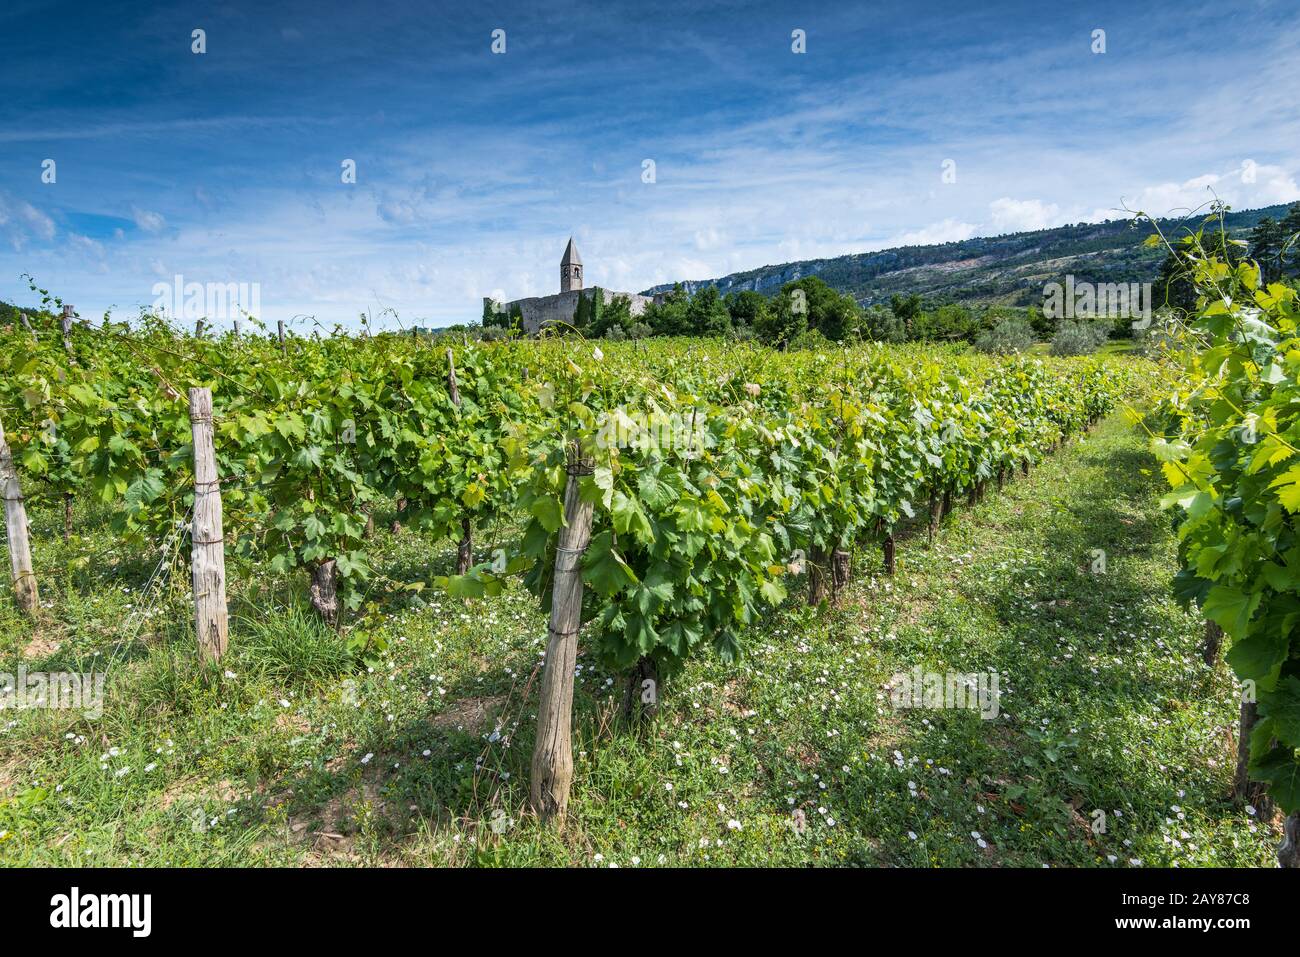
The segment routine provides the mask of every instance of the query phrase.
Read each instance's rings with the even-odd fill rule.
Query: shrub
[[[906,321],[897,315],[889,305],[877,304],[863,310],[862,328],[866,337],[876,342],[901,343],[907,339]]]
[[[1026,351],[1034,345],[1036,338],[1031,324],[1023,319],[1002,318],[992,328],[980,334],[974,342],[974,347],[980,352],[1006,355]]]
[[[954,304],[945,304],[930,312],[921,312],[912,319],[910,330],[911,338],[928,341],[953,341],[962,339],[973,340],[979,326],[978,321],[965,306]]]
[[[1051,344],[1051,353],[1058,356],[1081,355],[1092,353],[1109,338],[1109,329],[1106,323],[1066,320],[1060,323]]]

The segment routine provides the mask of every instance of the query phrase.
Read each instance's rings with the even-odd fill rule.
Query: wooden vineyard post
[[[849,551],[836,547],[831,554],[831,575],[833,600],[838,602],[843,591],[848,585],[851,575],[851,555]]]
[[[629,676],[625,690],[622,708],[623,720],[628,721],[653,719],[657,712],[660,677],[657,666],[651,657],[642,655]]]
[[[196,338],[203,336],[204,325],[204,321],[200,319],[195,322],[195,332],[194,334]]]
[[[473,564],[472,549],[472,521],[468,515],[462,515],[461,521],[462,537],[458,543],[457,556],[457,575],[466,575]],[[462,404],[454,363],[453,351],[449,347],[447,351],[448,373],[448,388],[452,402],[459,408]]]
[[[189,405],[192,428],[195,490],[191,536],[192,546],[192,574],[197,638],[201,661],[218,662],[226,650],[228,638],[228,617],[226,597],[222,508],[214,445],[211,391],[207,388],[190,388]]]
[[[891,531],[885,538],[883,544],[883,552],[884,570],[885,574],[891,575],[895,574],[896,568],[896,543]]]
[[[815,607],[821,603],[826,597],[829,566],[829,554],[819,546],[810,545],[807,556],[808,582],[808,604]]]
[[[34,334],[34,330],[28,316],[24,311],[20,315],[21,322],[26,331]]]
[[[71,339],[71,329],[73,320],[74,306],[64,304],[60,321],[64,347],[70,357],[73,353],[73,349]]]
[[[557,546],[548,641],[539,699],[537,735],[531,766],[531,807],[544,820],[555,818],[562,822],[566,813],[573,773],[571,734],[575,663],[583,595],[581,561],[590,539],[594,505],[582,499],[579,492],[581,479],[593,472],[593,462],[582,458],[576,445],[570,447],[564,509],[565,524],[561,527]]]
[[[1206,665],[1213,667],[1218,662],[1223,633],[1222,628],[1215,621],[1207,619],[1204,628],[1204,640],[1201,647],[1202,656]]]
[[[473,563],[472,554],[472,522],[468,516],[462,515],[461,520],[462,536],[457,545],[457,575],[464,575],[468,573]]]
[[[337,561],[333,557],[315,563],[311,568],[310,600],[313,607],[326,623],[337,631],[340,627],[339,606],[337,595]]]
[[[241,324],[239,319],[233,319],[232,322],[233,332],[235,337],[239,337],[241,333]]]
[[[1267,817],[1269,808],[1264,783],[1249,780],[1248,767],[1250,756],[1250,739],[1255,726],[1259,719],[1258,707],[1256,702],[1244,696],[1240,706],[1237,765],[1235,770],[1233,792],[1235,797],[1255,806],[1261,817]]]
[[[11,569],[11,577],[19,609],[30,615],[35,616],[39,609],[39,596],[37,582],[33,572],[28,531],[27,517],[16,466],[4,432],[3,423],[0,421],[0,492],[3,496],[6,533]]]
[[[283,354],[287,355],[287,349],[284,320],[277,320],[277,330],[278,338],[282,353]]]
[[[448,374],[448,387],[451,398],[454,404],[459,408],[462,404],[459,392],[458,385],[454,363],[454,357],[452,349],[447,348]]]
[[[1285,817],[1283,825],[1283,840],[1277,851],[1277,859],[1281,868],[1300,868],[1300,812],[1295,812]]]

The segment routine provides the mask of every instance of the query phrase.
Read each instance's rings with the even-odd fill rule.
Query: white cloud
[[[165,218],[159,213],[132,206],[132,217],[138,228],[150,233],[159,233],[165,228]]]
[[[975,224],[959,221],[953,218],[947,218],[940,222],[930,224],[919,229],[899,234],[880,247],[885,248],[896,246],[921,245],[937,244],[965,240],[974,235],[979,227]]]
[[[1167,182],[1143,187],[1134,198],[1126,198],[1127,207],[1155,216],[1184,215],[1194,211],[1209,212],[1209,204],[1217,198],[1235,209],[1246,209],[1300,201],[1300,189],[1293,174],[1281,166],[1261,163],[1248,159],[1225,172],[1202,174],[1180,182]],[[1117,215],[1112,211],[1105,211],[1111,217]],[[1097,210],[1093,216],[1101,214],[1104,210]]]
[[[1002,233],[1049,228],[1061,224],[1060,207],[1054,203],[1045,203],[1038,199],[1018,200],[1007,197],[1002,197],[991,202],[989,208],[992,220],[992,228],[995,233]]]
[[[48,242],[54,238],[56,228],[53,220],[28,202],[11,197],[0,191],[0,233],[16,252],[22,252],[32,239]]]

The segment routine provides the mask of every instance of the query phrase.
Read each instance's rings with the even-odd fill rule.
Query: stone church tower
[[[561,292],[577,291],[583,289],[583,265],[573,240],[571,236],[568,242],[562,258],[560,269],[561,275]]]
[[[510,325],[512,316],[517,316],[525,333],[535,335],[550,324],[571,324],[581,299],[592,300],[599,289],[605,303],[611,303],[617,298],[628,299],[630,316],[637,317],[643,315],[645,308],[653,301],[652,297],[630,292],[622,292],[598,286],[584,288],[584,266],[572,238],[570,238],[562,256],[561,267],[561,292],[551,295],[525,298],[502,303],[490,297],[484,297],[484,318],[497,317],[505,319],[497,324]]]

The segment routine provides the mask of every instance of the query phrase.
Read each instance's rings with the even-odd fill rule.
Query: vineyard
[[[1142,359],[981,356],[949,347],[868,345],[782,353],[747,343],[676,339],[597,344],[574,337],[484,343],[394,334],[181,333],[157,318],[94,327],[51,312],[0,330],[0,438],[12,587],[0,616],[4,668],[106,674],[102,718],[45,708],[0,716],[0,859],[26,863],[793,863],[1018,864],[1266,863],[1277,840],[1259,810],[1297,810],[1294,650],[1291,510],[1298,505],[1287,409],[1299,360],[1280,341],[1294,332],[1294,292],[1255,290],[1244,267],[1210,278],[1249,289],[1270,323],[1210,306],[1201,322],[1223,342],[1192,350],[1194,373]],[[889,708],[897,675],[919,668],[999,676],[1002,714]],[[1237,691],[1210,649],[1197,650],[1204,618],[1224,628],[1228,663],[1260,690],[1249,711],[1255,782],[1235,782]],[[1153,462],[1120,407],[1144,407],[1159,386],[1163,401],[1146,422],[1180,521],[1176,534],[1158,509]]]

